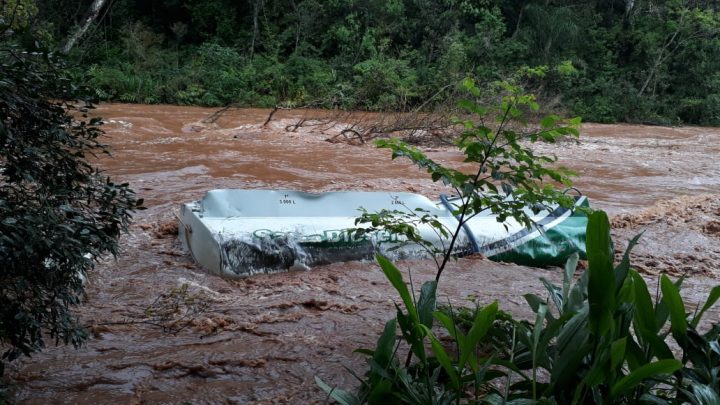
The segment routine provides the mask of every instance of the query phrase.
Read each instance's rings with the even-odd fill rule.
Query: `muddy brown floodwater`
[[[231,282],[206,274],[183,252],[174,233],[175,216],[181,203],[197,199],[208,189],[227,188],[291,189],[316,192],[334,190],[386,190],[419,192],[435,199],[443,189],[406,162],[390,160],[386,150],[326,142],[318,127],[305,127],[290,133],[285,128],[313,111],[281,111],[263,128],[269,110],[231,110],[212,125],[199,122],[215,110],[186,107],[109,104],[100,106],[94,114],[104,117],[114,158],[99,162],[114,179],[130,182],[149,207],[138,214],[129,234],[123,238],[121,257],[101,263],[89,279],[87,300],[78,312],[92,334],[83,348],[50,347],[29,359],[17,361],[11,371],[14,398],[21,403],[298,403],[321,402],[326,398],[314,384],[314,375],[343,388],[357,384],[343,366],[364,372],[364,360],[351,352],[358,347],[371,347],[386,320],[393,316],[395,295],[374,263],[349,262],[318,267],[311,271],[266,275]],[[689,274],[683,293],[692,304],[704,300],[720,271],[720,129],[585,124],[580,141],[539,147],[544,153],[556,153],[562,163],[580,173],[575,185],[590,197],[594,207],[605,209],[613,216],[614,237],[619,250],[633,234],[646,230],[633,260],[653,283],[658,273]],[[476,257],[450,264],[439,287],[441,301],[460,305],[474,299],[484,304],[498,299],[502,308],[522,317],[530,315],[520,294],[541,291],[538,276],[559,281],[560,271],[494,263]],[[401,270],[411,269],[415,287],[435,275],[429,261],[400,262]],[[449,149],[435,147],[425,149],[434,158],[451,162],[458,159]],[[717,321],[720,316],[716,308],[707,316]]]

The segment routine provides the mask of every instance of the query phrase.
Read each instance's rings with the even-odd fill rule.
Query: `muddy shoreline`
[[[11,366],[14,398],[20,403],[301,403],[322,402],[325,398],[313,381],[315,374],[335,385],[350,387],[356,383],[343,366],[364,371],[364,359],[352,353],[355,348],[372,346],[385,321],[393,316],[395,295],[374,263],[350,262],[317,267],[310,271],[257,276],[233,282],[210,276],[195,265],[174,236],[175,215],[181,203],[200,198],[206,190],[218,188],[294,189],[314,192],[336,190],[386,190],[418,192],[434,199],[443,190],[410,164],[390,160],[387,152],[372,147],[325,142],[326,136],[312,130],[289,132],[284,129],[308,112],[280,112],[267,127],[262,127],[268,110],[240,110],[221,118],[210,128],[196,125],[214,110],[198,108],[109,104],[100,106],[96,113],[104,117],[114,158],[100,163],[116,180],[129,181],[149,207],[140,213],[123,242],[120,258],[103,262],[90,277],[87,301],[78,313],[93,335],[82,349],[51,347],[30,359],[24,359]],[[580,173],[576,185],[589,196],[594,207],[608,210],[613,218],[613,235],[619,252],[634,234],[645,232],[632,260],[653,284],[661,272],[688,276],[683,293],[692,304],[704,300],[711,286],[720,283],[720,166],[715,163],[720,150],[720,128],[678,128],[585,124],[580,142],[541,148],[544,153],[556,153],[562,163]],[[438,294],[455,305],[498,300],[502,309],[522,317],[531,315],[520,294],[544,292],[538,278],[560,279],[557,269],[536,269],[473,258],[450,264]],[[411,271],[415,287],[435,275],[431,261],[400,262],[401,270]],[[434,159],[450,162],[457,156],[440,146],[426,149]],[[707,317],[720,319],[717,307]]]

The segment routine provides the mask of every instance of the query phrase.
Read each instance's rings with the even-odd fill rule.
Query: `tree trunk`
[[[254,56],[255,44],[259,29],[258,21],[259,9],[259,3],[258,5],[259,0],[255,0],[253,3],[253,31],[250,50],[250,59],[252,60]]]
[[[519,31],[520,31],[522,19],[523,17],[523,13],[525,10],[526,4],[524,1],[520,9],[514,32],[512,33],[511,38],[515,38]]]
[[[294,0],[290,0],[290,3],[295,14],[296,15],[297,21],[295,29],[295,42],[294,53],[296,53],[298,49],[299,43],[300,34],[301,26],[301,16],[297,5]]]
[[[641,97],[645,91],[661,65],[679,48],[679,44],[676,44],[673,49],[669,48],[674,44],[681,29],[684,16],[684,13],[680,18],[677,29],[672,35],[663,45],[660,49],[647,77],[638,93],[638,97]]]
[[[626,11],[625,9],[626,15],[630,15],[633,12],[635,4],[635,0],[627,0],[625,1]]]
[[[89,10],[81,24],[75,31],[70,34],[65,42],[60,49],[60,53],[67,54],[74,47],[77,42],[87,31],[92,24],[98,17],[101,11],[109,0],[93,0]]]

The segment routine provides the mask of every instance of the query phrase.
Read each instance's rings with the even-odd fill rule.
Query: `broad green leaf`
[[[547,312],[547,305],[544,304],[540,305],[536,314],[535,323],[532,335],[532,345],[530,348],[532,355],[533,376],[533,380],[535,380],[535,370],[539,369],[538,364],[541,355],[543,356],[547,353],[543,352],[541,353],[538,347],[542,334],[544,324],[545,316]],[[537,381],[533,381],[533,398],[535,398],[536,392],[536,385]]]
[[[445,313],[441,311],[435,311],[433,314],[436,319],[438,319],[447,331],[449,335],[455,339],[460,339],[465,338],[463,334],[457,327],[454,321]]]
[[[552,114],[545,117],[541,120],[540,124],[543,129],[547,129],[553,127],[560,119],[560,117],[556,115]]]
[[[636,328],[640,328],[643,332],[656,334],[658,332],[659,328],[656,323],[655,314],[653,308],[652,300],[645,280],[635,271],[631,271],[630,274],[635,292],[635,304],[634,321]],[[640,331],[643,338],[646,337]]]
[[[663,295],[663,300],[666,304],[670,313],[671,325],[671,329],[673,336],[680,345],[684,347],[687,340],[687,326],[688,328],[684,305],[677,286],[664,274],[661,277],[661,288]]]
[[[588,220],[586,241],[589,266],[589,282],[588,287],[589,315],[588,322],[591,329],[596,336],[602,336],[612,328],[615,303],[616,280],[612,265],[612,243],[610,237],[610,228],[607,214],[602,211],[596,211],[591,213]]]
[[[378,253],[376,255],[376,259],[386,277],[390,282],[399,294],[410,316],[415,322],[419,321],[417,312],[410,293],[403,279],[402,275],[395,265],[392,262],[382,255]]]
[[[354,350],[353,349],[353,353],[364,354],[362,355],[372,356],[374,355],[374,351],[369,349],[359,348]]]
[[[523,296],[530,307],[533,311],[535,313],[537,313],[540,306],[541,305],[545,304],[545,300],[534,294],[530,293],[523,295]]]
[[[532,339],[532,348],[533,352],[537,352],[537,346],[540,340],[544,326],[545,316],[547,312],[547,305],[541,303],[536,314],[535,324],[533,328]]]
[[[458,366],[462,369],[470,356],[475,352],[477,346],[495,320],[498,310],[498,303],[496,301],[477,312],[471,328],[467,335],[464,343],[460,349],[460,357]],[[472,371],[476,371],[474,366]]]
[[[383,366],[379,364],[372,358],[368,360],[371,373],[374,374],[373,378],[381,377],[383,379],[391,379],[392,377],[388,371],[388,367]]]
[[[609,377],[606,373],[605,361],[600,360],[595,362],[589,369],[586,375],[583,379],[580,385],[584,387],[596,387],[604,381],[609,379]],[[597,356],[607,359],[607,354],[605,349],[603,355]],[[579,394],[582,389],[576,390],[576,394]]]
[[[396,313],[396,317],[404,338],[407,343],[410,344],[412,352],[423,362],[426,358],[424,336],[422,331],[420,328],[421,325],[417,319],[414,319],[409,315],[404,314],[396,303],[397,312]]]
[[[319,376],[315,376],[315,381],[318,386],[331,397],[335,400],[342,405],[360,405],[361,403],[359,399],[352,394],[345,391],[341,389],[331,387],[324,382]]]
[[[642,233],[637,235],[629,242],[628,246],[625,251],[623,257],[621,261],[615,269],[616,285],[616,293],[618,292],[624,283],[630,268],[630,254],[632,250],[642,235]]]
[[[611,368],[615,369],[622,365],[625,359],[625,355],[627,342],[627,337],[623,337],[611,343]]]
[[[656,316],[654,311],[651,297],[644,279],[636,271],[630,270],[630,274],[635,292],[635,307],[633,317],[633,322],[636,333],[642,341],[645,347],[649,347],[653,355],[661,359],[672,359],[674,356],[667,345],[663,338],[658,335],[660,328],[656,322]]]
[[[607,215],[604,211],[597,210],[591,213],[588,218],[587,234],[588,256],[588,260],[595,259],[604,263],[608,262],[612,263],[613,252],[612,249],[612,242],[610,236],[610,227]]]
[[[582,363],[584,356],[592,350],[592,346],[588,342],[587,315],[588,317],[587,307],[585,307],[571,318],[563,327],[558,334],[555,358],[553,362],[553,367],[551,371],[551,381],[559,386],[565,385],[569,380],[577,375],[578,368]]]
[[[435,311],[436,303],[436,293],[437,283],[435,280],[431,280],[424,283],[421,288],[421,293],[417,304],[418,316],[421,323],[429,328],[432,328],[433,320],[433,312]]]
[[[635,292],[635,310],[633,316],[633,324],[635,327],[635,332],[643,343],[643,346],[650,349],[650,354],[661,359],[671,359],[675,357],[663,338],[658,335],[660,327],[657,323],[651,297],[644,279],[635,271],[631,270],[630,274]]]
[[[428,328],[421,324],[421,328],[424,329],[424,333],[429,339],[436,358],[448,375],[451,381],[453,388],[458,389],[460,388],[460,380],[456,370],[455,369],[450,358],[440,342],[432,333]]]
[[[473,79],[469,78],[465,78],[462,82],[462,87],[473,95],[477,97],[480,95],[480,91],[477,87]]]
[[[646,340],[647,345],[651,348],[653,354],[660,359],[673,359],[674,356],[667,343],[663,337],[658,335],[652,335]]]
[[[390,365],[394,351],[396,339],[397,321],[393,318],[386,323],[384,330],[377,342],[377,345],[373,355],[373,360],[379,365],[384,368],[386,368]]]
[[[582,306],[586,304],[587,288],[589,281],[589,271],[584,271],[579,280],[575,283],[571,289],[566,307],[568,310],[579,311]]]
[[[711,291],[705,303],[699,313],[692,319],[691,326],[695,329],[705,312],[715,304],[720,298],[720,286],[715,286]]]
[[[467,99],[463,99],[458,102],[458,106],[462,108],[479,116],[483,116],[487,113],[487,109],[476,103]]]
[[[629,371],[633,371],[643,365],[649,363],[646,359],[646,353],[643,351],[635,340],[631,338],[627,342],[625,358],[627,362],[627,366]]]
[[[656,302],[655,312],[656,314],[656,323],[658,327],[662,328],[668,320],[670,316],[670,311],[666,302],[658,297],[659,302]],[[681,276],[675,283],[675,286],[680,290],[684,276]],[[661,278],[657,278],[657,290],[661,292]]]
[[[660,375],[673,373],[681,368],[683,364],[679,361],[674,359],[666,359],[644,365],[622,378],[610,389],[610,397],[613,398],[618,397],[627,393],[639,384],[643,383],[646,379],[653,379],[659,377]]]
[[[575,316],[575,312],[567,311],[557,319],[548,319],[545,329],[543,331],[542,336],[537,346],[539,351],[544,354],[544,357],[547,357],[547,351],[548,345],[558,337],[558,333],[565,327],[569,320]],[[543,360],[538,363],[544,366],[547,365]]]
[[[625,281],[621,284],[621,288],[617,292],[616,299],[618,310],[618,314],[622,314],[622,322],[628,322],[628,327],[631,320],[632,310],[632,306],[635,301],[635,290],[632,281],[626,277]],[[623,315],[628,315],[627,317]]]

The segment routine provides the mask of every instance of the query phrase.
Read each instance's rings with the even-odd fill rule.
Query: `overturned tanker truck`
[[[399,192],[329,192],[316,194],[294,191],[220,189],[210,191],[200,200],[185,204],[181,208],[179,235],[183,245],[197,262],[214,274],[230,278],[297,269],[307,269],[312,266],[354,260],[371,260],[377,251],[393,259],[429,258],[429,253],[420,246],[388,231],[354,232],[363,224],[355,225],[355,219],[360,215],[359,206],[372,213],[384,210],[422,210],[424,214],[434,215],[448,229],[455,230],[459,222],[453,215],[455,199],[442,196],[440,201],[432,201],[421,195]],[[556,206],[536,213],[526,209],[534,224],[530,229],[510,218],[502,224],[490,211],[480,213],[465,224],[457,240],[455,254],[479,253],[495,260],[542,267],[562,264],[574,252],[585,253],[585,232],[587,217],[577,210]],[[450,242],[429,225],[418,225],[418,233],[439,249]],[[574,208],[589,205],[585,196],[577,196]]]

